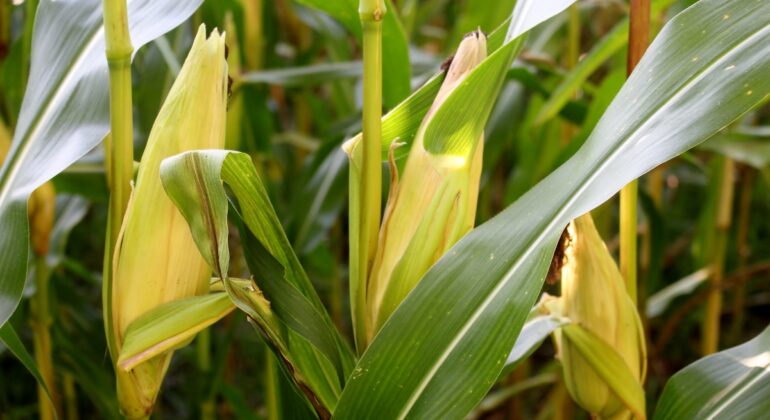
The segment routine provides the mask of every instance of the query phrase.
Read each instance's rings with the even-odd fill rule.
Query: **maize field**
[[[770,0],[0,0],[0,420],[33,419],[341,419],[627,420],[760,419],[770,416],[770,77]]]

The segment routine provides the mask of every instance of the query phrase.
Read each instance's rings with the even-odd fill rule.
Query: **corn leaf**
[[[139,364],[159,355],[184,346],[192,340],[196,334],[230,313],[235,307],[227,294],[223,293],[213,293],[208,295],[198,296],[172,301],[157,307],[141,316],[131,323],[126,331],[123,344],[118,358],[117,365],[124,370],[129,371]]]
[[[599,41],[593,47],[586,55],[567,75],[558,85],[546,103],[540,109],[535,119],[534,125],[540,125],[557,115],[561,109],[565,106],[583,84],[603,63],[628,44],[629,19],[625,18],[620,22]],[[660,13],[671,5],[676,0],[657,0],[652,3],[651,12],[653,16]]]
[[[671,377],[665,386],[654,415],[654,419],[702,418],[707,419],[725,418],[738,419],[755,419],[765,417],[770,409],[770,341],[770,327],[753,339],[741,345],[703,358],[686,367]]]
[[[302,67],[285,68],[273,70],[265,70],[247,73],[242,76],[238,79],[238,83],[249,84],[267,84],[284,86],[289,87],[304,86],[329,82],[331,81],[361,77],[363,72],[363,66],[361,61],[353,61],[349,62],[340,62],[316,64]]]
[[[250,315],[280,358],[292,365],[288,371],[300,388],[309,387],[314,394],[309,399],[318,398],[328,412],[335,406],[353,362],[351,351],[337,332],[292,249],[249,156],[243,153],[220,151],[197,151],[182,154],[165,160],[161,167],[161,177],[167,192],[188,222],[199,249],[214,271],[220,275],[227,291],[236,305]],[[247,262],[252,272],[256,286],[229,278],[227,274],[229,266],[228,233],[228,198],[224,183],[232,193],[236,217],[242,224],[241,237]],[[253,295],[257,287],[264,294],[264,298]]]
[[[529,320],[524,324],[520,333],[505,363],[501,376],[515,369],[518,365],[529,357],[543,342],[548,336],[561,327],[569,323],[568,319],[551,315],[540,315]]]
[[[37,11],[33,39],[30,76],[13,141],[12,148],[0,171],[0,247],[0,325],[5,323],[18,304],[24,284],[28,247],[27,201],[32,191],[66,168],[100,143],[109,131],[108,108],[108,75],[100,0],[41,0]],[[138,48],[180,24],[195,11],[202,0],[174,1],[128,0],[129,23],[134,47]]]
[[[496,380],[539,293],[561,231],[570,220],[594,208],[631,181],[661,163],[692,148],[767,99],[770,92],[770,55],[765,53],[770,36],[770,3],[751,0],[702,0],[672,19],[662,30],[590,136],[574,156],[499,215],[464,237],[428,272],[384,326],[353,371],[334,414],[341,419],[377,416],[389,418],[460,418],[469,412],[482,398]]]
[[[540,125],[557,115],[561,109],[594,71],[617,52],[627,45],[629,24],[628,18],[619,23],[597,43],[586,55],[566,76],[556,88],[545,104],[541,107],[534,121],[534,125]]]
[[[738,162],[743,163],[761,171],[770,168],[770,133],[766,132],[760,132],[756,133],[748,132],[743,132],[739,130],[729,130],[721,133],[703,144],[701,148],[714,151],[722,154]]]
[[[643,388],[626,363],[616,350],[595,334],[577,324],[569,324],[562,328],[562,339],[570,341],[587,362],[591,365],[594,370],[609,386],[618,397],[635,416],[639,419],[645,418],[645,397]]]
[[[653,294],[648,297],[646,307],[646,313],[647,317],[652,318],[662,315],[675,299],[690,294],[708,279],[712,271],[708,268],[703,268],[685,277],[674,282]]]
[[[0,344],[4,345],[24,366],[35,379],[40,386],[44,389],[49,401],[52,405],[50,392],[42,376],[37,367],[35,360],[32,355],[28,352],[12,326],[9,322],[0,327]]]
[[[382,54],[389,59],[383,61],[383,101],[385,106],[389,108],[396,105],[409,95],[411,73],[409,63],[409,56],[408,41],[403,27],[398,17],[396,9],[390,1],[386,1],[387,11],[382,22]],[[362,37],[362,31],[358,12],[359,0],[294,0],[298,3],[324,12],[336,19],[361,41]]]

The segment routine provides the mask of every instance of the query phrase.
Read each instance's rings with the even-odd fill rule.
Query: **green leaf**
[[[557,115],[586,80],[607,60],[627,45],[628,41],[629,20],[626,18],[620,22],[600,40],[591,49],[560,83],[540,110],[535,120],[535,125],[540,125]],[[671,5],[676,0],[655,0],[652,5],[651,15],[655,15],[660,13]]]
[[[744,419],[756,419],[765,417],[770,409],[770,332],[770,328],[766,328],[760,335],[741,345],[700,359],[673,375],[666,384],[654,415],[654,419],[673,419],[694,418],[715,419],[719,418]]]
[[[36,17],[29,80],[14,136],[12,148],[0,171],[0,249],[0,326],[6,322],[18,304],[24,284],[28,247],[27,201],[32,191],[66,168],[100,143],[109,131],[108,94],[108,71],[105,57],[104,34],[100,0],[41,0]],[[128,11],[133,45],[137,49],[181,23],[195,11],[202,0],[172,1],[128,0]]]
[[[540,125],[557,115],[564,105],[572,98],[574,94],[593,72],[608,59],[627,45],[629,24],[628,19],[624,19],[600,40],[592,48],[586,55],[567,75],[556,88],[545,104],[541,107],[539,112],[535,118],[534,125]]]
[[[507,209],[463,238],[428,272],[384,326],[353,371],[334,415],[340,419],[376,416],[390,418],[421,417],[460,418],[470,411],[494,384],[539,293],[560,234],[567,222],[599,205],[628,183],[661,163],[695,146],[764,101],[770,93],[770,56],[765,51],[770,31],[770,3],[751,0],[702,0],[667,23],[589,137],[574,156]]]
[[[751,133],[746,133],[739,130],[728,130],[715,136],[701,146],[703,149],[712,150],[722,154],[734,160],[748,165],[758,170],[767,169],[770,164],[770,135],[755,135]]]
[[[230,313],[235,307],[226,293],[213,293],[208,295],[198,296],[172,301],[157,307],[141,316],[129,325],[124,336],[124,341],[117,362],[118,367],[128,371],[140,364],[154,357],[186,345],[200,332]]]
[[[248,84],[259,84],[261,83],[291,87],[302,86],[324,83],[337,80],[361,77],[363,73],[362,61],[353,61],[351,62],[341,62],[314,64],[308,66],[257,71],[244,74],[238,80],[239,83]]]
[[[161,178],[167,192],[188,222],[199,250],[215,272],[220,275],[228,293],[238,307],[249,314],[277,354],[278,359],[290,364],[290,369],[286,369],[301,391],[309,387],[314,396],[307,396],[318,410],[316,397],[328,412],[335,406],[345,380],[353,364],[352,353],[335,328],[290,245],[249,156],[241,153],[222,151],[196,151],[182,154],[165,160],[161,166]],[[231,193],[236,219],[243,224],[241,237],[247,262],[256,283],[229,278],[228,222],[228,195],[227,190]],[[260,291],[265,293],[263,297],[257,295]]]
[[[643,388],[620,355],[608,344],[590,331],[576,324],[569,324],[560,329],[563,333],[562,338],[569,341],[592,367],[597,374],[601,377],[618,397],[635,416],[639,419],[645,418],[645,397]]]
[[[383,60],[383,100],[385,107],[390,108],[396,105],[409,95],[410,89],[410,73],[408,41],[403,26],[398,18],[396,9],[390,0],[386,1],[387,11],[382,22],[382,55],[388,59]],[[359,4],[358,0],[294,0],[298,3],[324,12],[336,19],[361,41],[362,37],[362,31],[358,11]]]
[[[488,57],[453,90],[451,94],[430,118],[430,123],[425,127],[424,142],[425,150],[432,154],[464,156],[468,160],[482,133],[513,60],[523,46],[524,36],[518,36],[500,48]]]
[[[549,315],[541,315],[528,320],[523,326],[514,346],[505,363],[501,376],[515,369],[518,365],[529,357],[543,342],[546,338],[556,330],[570,322],[568,319]]]
[[[462,7],[462,11],[459,15],[458,23],[452,29],[452,42],[456,44],[460,41],[465,34],[479,28],[484,31],[488,31],[492,28],[497,27],[506,17],[515,5],[516,0],[471,0],[464,2]]]
[[[37,368],[34,358],[29,353],[26,349],[13,328],[10,323],[5,323],[0,329],[0,343],[4,345],[25,367],[36,380],[39,385],[44,389],[49,401],[53,405],[49,390],[45,381]]]
[[[662,315],[669,305],[677,298],[692,293],[695,289],[710,277],[710,268],[703,268],[685,277],[674,282],[648,297],[646,307],[646,316],[652,318]]]
[[[301,255],[306,255],[312,251],[328,238],[328,232],[337,221],[337,216],[343,209],[348,198],[347,183],[347,156],[335,144],[326,156],[321,153],[316,155],[314,160],[320,160],[319,164],[307,167],[307,175],[300,179],[301,188],[292,200],[293,213],[291,218],[293,227],[292,234],[292,242],[297,252]]]
[[[499,408],[513,397],[525,391],[538,387],[554,384],[559,378],[558,374],[551,372],[546,372],[528,378],[495,390],[488,395],[470,415],[465,418],[472,419],[486,418],[484,414]]]

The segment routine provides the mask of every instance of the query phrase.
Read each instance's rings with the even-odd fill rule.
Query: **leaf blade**
[[[720,414],[730,413],[731,418],[741,419],[760,418],[770,409],[770,355],[767,350],[770,346],[770,328],[766,328],[761,334],[746,343],[700,359],[673,375],[666,384],[654,415],[654,419],[683,418],[718,418]],[[693,382],[700,385],[693,388]]]
[[[108,93],[107,65],[104,53],[104,33],[101,14],[101,2],[97,0],[65,1],[42,0],[36,16],[31,59],[30,79],[22,106],[11,150],[0,171],[0,224],[4,233],[0,239],[0,325],[4,324],[18,305],[26,273],[27,245],[18,242],[28,240],[28,223],[26,217],[27,200],[31,192],[99,144],[109,130],[107,98]],[[134,45],[138,48],[181,23],[194,12],[202,0],[170,1],[128,0],[129,23]]]

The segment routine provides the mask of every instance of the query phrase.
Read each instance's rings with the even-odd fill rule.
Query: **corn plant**
[[[762,286],[752,281],[768,271],[764,213],[767,203],[770,72],[770,3],[763,0],[635,0],[608,4],[570,0],[359,1],[27,0],[20,5],[0,3],[0,354],[8,351],[9,381],[0,386],[0,411],[14,418],[32,413],[42,418],[104,417],[297,418],[758,418],[768,411],[768,330]]]

